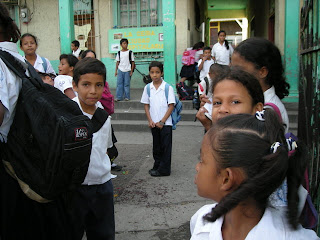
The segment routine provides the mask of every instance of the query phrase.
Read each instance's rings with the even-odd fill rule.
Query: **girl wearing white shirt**
[[[232,53],[233,53],[233,49],[232,47],[225,38],[226,38],[226,32],[223,30],[222,30],[218,32],[218,42],[213,46],[212,51],[212,56],[216,63],[223,65],[230,65],[230,61]]]
[[[24,33],[26,34],[23,34],[20,40],[20,49],[24,52],[25,56],[25,58],[38,72],[56,74],[49,60],[46,58],[39,56],[36,52],[38,46],[37,39],[35,36],[29,33]]]
[[[239,239],[250,240],[257,239],[261,240],[274,239],[284,240],[289,239],[319,239],[314,231],[305,229],[299,224],[297,207],[298,188],[302,180],[306,163],[302,146],[298,142],[295,154],[288,158],[288,148],[282,124],[279,122],[277,114],[272,109],[268,109],[263,112],[257,112],[256,116],[248,114],[238,114],[230,115],[216,122],[204,137],[201,149],[201,159],[196,168],[197,173],[195,179],[199,195],[214,200],[216,204],[203,206],[192,218],[190,224],[192,236],[191,240],[200,240],[210,239],[214,240]],[[288,181],[288,219],[268,205],[268,198],[281,184],[286,177]]]

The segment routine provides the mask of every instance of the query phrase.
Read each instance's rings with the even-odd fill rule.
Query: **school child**
[[[153,168],[149,170],[149,174],[154,177],[169,176],[171,172],[172,137],[172,121],[171,114],[174,108],[175,102],[175,98],[173,88],[169,85],[168,94],[168,99],[166,98],[165,91],[166,82],[162,79],[163,71],[163,64],[154,60],[149,66],[149,73],[152,80],[150,84],[150,94],[148,94],[148,84],[144,89],[141,100],[144,105],[144,107],[153,138],[153,153],[154,163]]]
[[[230,61],[233,51],[234,51],[233,48],[226,39],[226,32],[223,30],[222,30],[218,32],[218,42],[212,46],[212,56],[216,63],[229,66],[230,65]]]
[[[77,64],[78,60],[76,57],[71,54],[63,54],[61,55],[60,56],[60,63],[58,67],[59,71],[59,75],[54,79],[54,87],[56,87],[57,88],[71,99],[72,99],[76,96],[73,90],[72,85],[73,72],[76,64]]]
[[[0,211],[1,215],[0,220],[0,239],[6,240],[7,239],[62,239],[66,240],[73,239],[69,232],[70,226],[66,218],[65,214],[67,210],[60,199],[47,203],[39,203],[28,198],[22,191],[17,181],[6,172],[2,160],[5,160],[0,150]],[[14,74],[7,67],[1,59],[0,62],[1,81],[0,88],[0,144],[7,142],[7,137],[15,115],[16,106],[21,86],[21,79]],[[23,57],[19,54],[16,42],[20,39],[20,33],[19,29],[11,18],[9,12],[4,3],[0,3],[0,48],[14,56],[26,68]]]
[[[80,45],[79,41],[75,40],[73,42],[72,40],[71,47],[72,53],[75,57],[79,59],[79,58],[83,51],[79,48],[80,46]]]
[[[128,39],[124,38],[120,40],[120,44],[122,48],[122,50],[117,53],[116,58],[116,63],[115,76],[117,76],[117,80],[116,97],[115,101],[120,101],[124,99],[125,101],[129,101],[130,99],[130,82],[135,66],[134,59],[134,55],[132,51],[128,49],[128,43],[129,45]]]
[[[211,48],[209,47],[205,47],[203,50],[203,56],[200,60],[199,58],[198,67],[199,72],[200,70],[200,77],[199,77],[201,81],[206,77],[209,71],[210,66],[214,63],[214,61],[211,56]]]
[[[111,169],[110,160],[107,154],[107,149],[113,147],[112,137],[111,118],[109,115],[107,120],[97,132],[93,134],[93,140],[92,149],[88,171],[84,181],[80,187],[76,191],[73,197],[73,211],[76,239],[81,240],[85,230],[88,239],[115,239],[115,233],[114,209],[113,198],[113,188],[110,170]],[[76,65],[74,70],[73,83],[73,87],[78,95],[73,100],[77,102],[84,115],[88,116],[90,119],[95,118],[99,108],[104,109],[99,101],[101,98],[106,80],[106,69],[103,63],[97,59],[89,58],[85,58]]]
[[[96,53],[92,50],[86,50],[82,52],[79,58],[82,59],[86,57],[96,58]]]
[[[256,239],[263,240],[276,239],[280,240],[313,239],[319,239],[314,231],[305,229],[299,224],[298,203],[298,188],[302,180],[306,163],[302,144],[298,143],[296,151],[292,157],[288,157],[288,148],[284,133],[284,129],[275,111],[268,109],[263,112],[257,112],[257,116],[250,114],[236,114],[227,116],[217,121],[204,137],[201,149],[201,159],[196,168],[195,184],[197,185],[198,195],[212,200],[217,203],[203,206],[193,216],[190,222],[191,240],[220,239]],[[284,215],[268,204],[269,197],[281,184],[286,177],[288,181],[288,214]]]
[[[49,85],[54,86],[54,80],[56,77],[56,75],[52,74],[45,73],[39,72],[38,73],[40,76],[43,82],[49,84]]]
[[[46,58],[39,56],[36,52],[38,45],[37,37],[29,33],[24,33],[26,34],[23,34],[20,40],[20,49],[24,52],[25,56],[25,58],[36,70],[40,72],[47,73],[56,74],[49,60]]]

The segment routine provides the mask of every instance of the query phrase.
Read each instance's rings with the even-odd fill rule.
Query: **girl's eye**
[[[239,104],[241,102],[237,100],[233,100],[232,103],[235,104]]]
[[[221,102],[219,101],[213,101],[213,103],[211,104],[216,105],[221,105]]]
[[[98,87],[102,87],[104,85],[102,84],[97,84]]]
[[[85,86],[89,86],[88,85],[87,83],[85,83],[81,85]]]

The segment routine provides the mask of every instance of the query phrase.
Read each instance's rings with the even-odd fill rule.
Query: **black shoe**
[[[168,176],[171,174],[163,174],[161,173],[157,170],[150,170],[149,172],[151,176],[156,177]]]
[[[112,167],[111,165],[111,170],[114,171],[121,171],[123,167],[119,165],[114,166]]]
[[[148,171],[148,172],[151,176],[151,172],[156,171],[157,170],[153,168]]]

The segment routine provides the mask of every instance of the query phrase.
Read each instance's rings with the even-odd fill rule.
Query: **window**
[[[162,25],[162,0],[119,0],[118,3],[118,8],[117,27],[121,28],[134,27],[143,27],[158,26]]]

